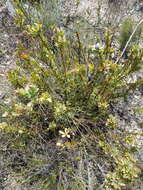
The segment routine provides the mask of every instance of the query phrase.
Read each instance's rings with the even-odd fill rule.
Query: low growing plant
[[[120,189],[137,177],[139,170],[133,166],[137,159],[132,158],[132,148],[130,138],[127,133],[120,135],[120,129],[118,129],[116,120],[112,114],[111,105],[114,102],[125,96],[128,91],[134,87],[134,84],[128,84],[126,78],[142,66],[143,49],[135,44],[130,50],[128,59],[118,58],[121,52],[112,45],[113,38],[111,30],[107,30],[102,41],[104,42],[94,46],[85,45],[80,39],[80,35],[78,32],[74,33],[72,39],[68,39],[64,30],[55,26],[50,27],[51,34],[50,38],[46,36],[42,23],[38,22],[32,23],[26,23],[23,9],[17,9],[17,21],[31,41],[31,45],[28,50],[21,43],[16,53],[18,59],[16,68],[8,72],[8,79],[14,88],[13,96],[8,110],[3,115],[4,122],[0,123],[0,128],[10,140],[8,146],[24,152],[27,156],[29,166],[25,166],[25,174],[28,184],[30,180],[34,183],[40,180],[41,185],[40,189],[53,189],[53,185],[58,189],[73,189],[72,185],[78,189],[85,189],[92,185],[86,181],[87,177],[84,173],[77,174],[76,168],[79,160],[85,162],[84,167],[87,161],[84,158],[87,153],[91,153],[91,158],[92,162],[97,159],[101,160],[102,164],[107,161],[110,164],[109,173],[105,170],[105,174],[99,166],[100,173],[104,176],[103,189]],[[47,165],[50,157],[41,163],[37,161],[37,166],[32,165],[34,156],[29,151],[31,148],[31,143],[35,148],[36,155],[48,149],[42,148],[50,141],[57,151],[53,158],[55,160],[51,166]],[[66,155],[67,161],[61,159],[62,155],[75,151],[71,160]],[[65,168],[70,165],[70,169],[65,171]],[[93,188],[97,187],[98,183],[94,183]],[[80,149],[81,153],[79,157],[77,155]],[[51,171],[51,175],[45,172]],[[94,41],[97,44],[98,39]],[[47,170],[43,168],[48,166]]]

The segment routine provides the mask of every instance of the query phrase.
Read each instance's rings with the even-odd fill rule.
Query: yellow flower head
[[[65,137],[70,138],[71,136],[70,137],[71,130],[67,128],[66,127],[64,131],[62,131],[60,130],[59,132],[62,137],[64,138]]]

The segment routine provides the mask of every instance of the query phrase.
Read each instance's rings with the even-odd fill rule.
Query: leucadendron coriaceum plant
[[[128,84],[126,78],[142,66],[142,61],[143,51],[141,47],[135,45],[130,49],[127,60],[120,57],[121,52],[112,45],[113,38],[112,31],[108,30],[105,33],[103,43],[98,42],[100,39],[95,40],[94,45],[84,44],[80,39],[80,34],[77,32],[73,34],[73,38],[68,39],[64,30],[54,25],[48,28],[48,36],[41,22],[29,23],[26,22],[27,17],[21,4],[18,6],[20,2],[16,1],[18,8],[16,11],[18,15],[16,21],[23,30],[25,35],[32,40],[28,49],[21,43],[16,51],[17,59],[17,67],[8,72],[8,79],[14,87],[13,95],[10,100],[10,105],[2,116],[4,121],[0,125],[1,130],[9,140],[8,147],[21,152],[27,156],[27,161],[21,173],[25,179],[23,183],[29,184],[37,184],[39,189],[62,189],[67,190],[99,188],[106,189],[120,189],[133,181],[138,176],[139,170],[135,166],[136,160],[132,154],[134,147],[133,140],[128,133],[121,133],[115,118],[112,113],[110,105],[126,95],[128,91],[137,84],[143,82]],[[52,152],[47,150],[45,146],[51,142],[53,152],[57,151],[53,156]],[[97,162],[101,163],[105,167],[103,172]],[[102,177],[101,180],[98,174],[92,172],[97,169]],[[86,165],[90,164],[91,171]],[[87,158],[87,154],[91,154],[91,157]],[[72,155],[69,159],[68,154]]]

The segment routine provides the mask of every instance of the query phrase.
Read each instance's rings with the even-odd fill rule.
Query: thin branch
[[[78,54],[79,64],[81,64],[81,44],[80,37],[78,32],[76,32],[77,39],[78,45]]]
[[[127,42],[121,54],[115,63],[116,65],[118,63],[124,54],[129,44],[133,37],[139,26],[143,23],[143,19],[141,19],[139,23],[138,23],[130,36],[130,37]]]

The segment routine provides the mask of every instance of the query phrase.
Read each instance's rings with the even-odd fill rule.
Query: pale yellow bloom
[[[103,109],[107,109],[109,105],[108,104],[107,102],[101,102],[98,104],[99,108]]]
[[[0,129],[5,129],[3,128],[7,127],[7,123],[6,122],[2,122],[1,124],[0,122]]]
[[[65,137],[70,138],[70,134],[68,134],[72,131],[71,130],[67,128],[66,127],[64,131],[62,131],[60,130],[59,132],[63,138]]]

